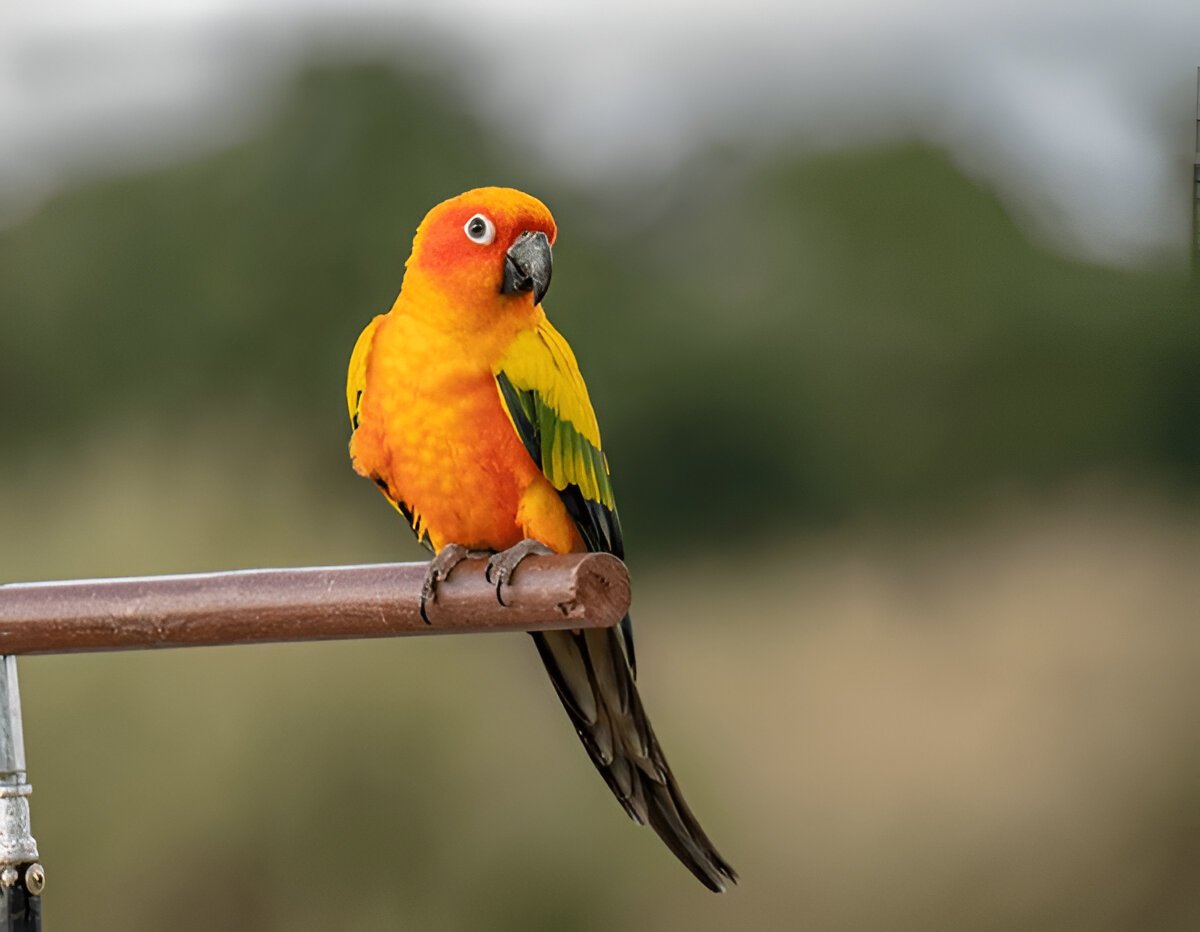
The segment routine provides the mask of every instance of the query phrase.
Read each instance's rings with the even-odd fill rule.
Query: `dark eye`
[[[476,214],[468,220],[464,227],[467,237],[473,242],[480,245],[487,245],[493,242],[495,235],[495,228],[491,220],[483,214]]]

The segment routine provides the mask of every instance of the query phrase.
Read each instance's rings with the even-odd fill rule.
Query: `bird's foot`
[[[549,555],[555,552],[537,539],[526,538],[515,545],[490,557],[485,570],[485,577],[487,581],[495,584],[497,601],[503,606],[508,606],[503,597],[503,587],[511,584],[512,576],[521,562],[530,555]]]
[[[419,605],[420,616],[427,625],[432,623],[428,614],[428,606],[435,602],[438,585],[447,579],[458,564],[467,559],[480,558],[491,555],[489,551],[470,550],[462,544],[449,543],[441,548],[430,562],[421,587]]]

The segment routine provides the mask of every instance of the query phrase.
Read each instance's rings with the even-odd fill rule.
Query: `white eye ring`
[[[479,245],[488,245],[492,243],[496,232],[493,222],[485,215],[481,213],[475,215],[468,220],[464,226],[464,231],[468,239]]]

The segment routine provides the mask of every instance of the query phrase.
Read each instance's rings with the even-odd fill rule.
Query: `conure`
[[[472,190],[434,206],[418,227],[399,294],[390,312],[373,318],[356,341],[348,371],[347,400],[352,429],[350,451],[355,471],[372,480],[433,553],[421,598],[422,617],[436,625],[436,587],[467,556],[489,554],[487,572],[500,597],[521,560],[532,553],[602,551],[623,557],[623,542],[609,471],[594,410],[571,348],[546,317],[542,304],[551,280],[556,224],[545,204],[518,190],[491,187]],[[716,892],[737,879],[688,808],[644,710],[635,683],[635,661],[631,621],[627,616],[617,628],[536,633],[532,636],[559,697],[593,763],[628,814],[639,823],[648,824],[701,882]]]

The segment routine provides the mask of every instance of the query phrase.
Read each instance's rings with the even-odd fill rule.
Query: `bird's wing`
[[[505,410],[530,456],[558,491],[589,550],[608,552],[623,558],[623,542],[606,458],[602,451],[597,421],[582,377],[569,345],[546,320],[535,329],[521,332],[495,368],[497,384]]]
[[[349,415],[353,431],[358,429],[360,404],[367,379],[367,362],[375,332],[384,315],[378,315],[363,330],[357,340],[352,353],[347,373],[346,395]]]
[[[623,539],[606,457],[602,451],[598,424],[585,384],[569,344],[544,318],[537,328],[520,333],[494,369],[502,404],[525,448],[559,494],[589,550],[605,552],[624,558]],[[631,666],[635,665],[631,623],[628,616],[621,625],[624,644]]]
[[[635,661],[630,619],[626,615],[618,629],[536,632],[532,635],[560,699],[592,761],[627,813],[639,823],[649,823],[676,855],[706,885],[716,891],[737,877],[732,867],[720,856],[687,806],[644,711],[635,683]],[[607,464],[601,449],[599,431],[585,386],[567,342],[545,321],[534,330],[519,335],[494,371],[502,403],[527,451],[559,493],[589,549],[623,555],[623,544]]]

